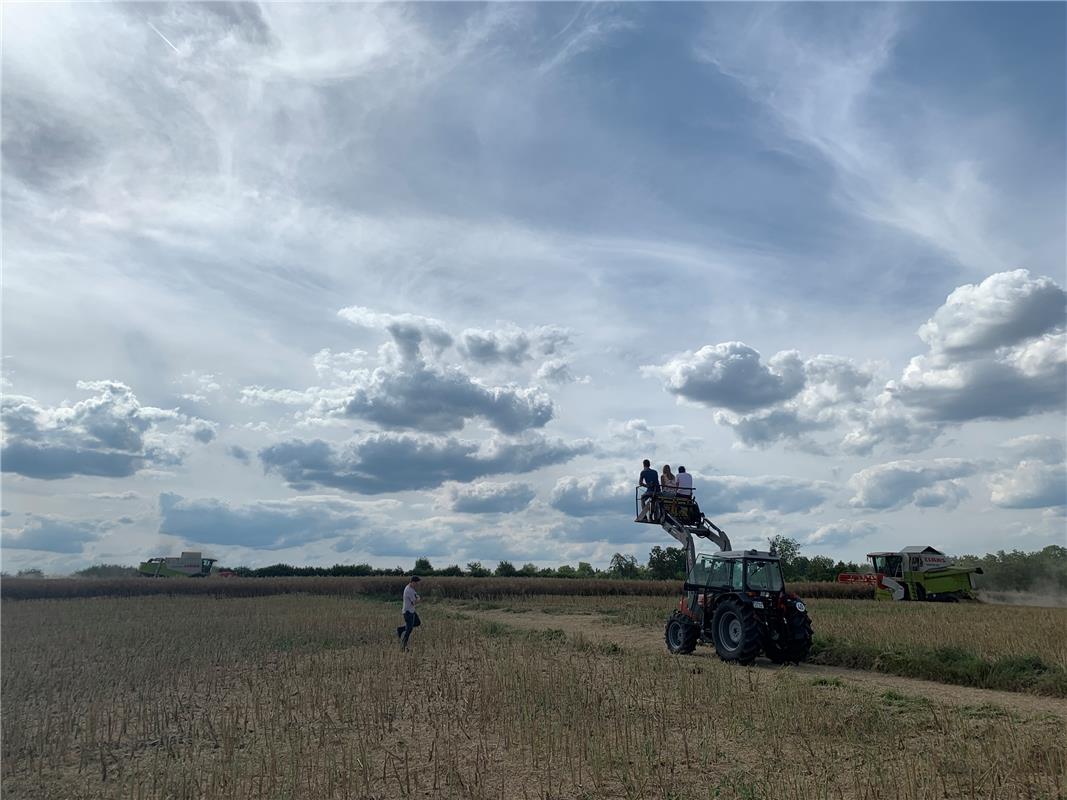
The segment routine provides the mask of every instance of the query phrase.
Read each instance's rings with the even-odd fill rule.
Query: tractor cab
[[[718,590],[756,592],[779,592],[784,588],[779,556],[749,549],[749,551],[729,551],[713,554],[699,554],[686,581],[685,591],[713,591]]]

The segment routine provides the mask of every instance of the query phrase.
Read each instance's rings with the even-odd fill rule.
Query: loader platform
[[[662,492],[652,494],[643,509],[644,487],[637,486],[635,490],[635,523],[658,525],[684,546],[687,554],[687,563],[691,569],[695,556],[693,537],[707,539],[715,543],[720,550],[727,551],[731,549],[730,541],[726,533],[701,512],[693,490],[687,490],[685,494]]]

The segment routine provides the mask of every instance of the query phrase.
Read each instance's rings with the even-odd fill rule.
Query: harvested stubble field
[[[899,692],[868,691],[837,679],[813,679],[799,670],[733,668],[705,655],[680,658],[552,629],[524,631],[454,608],[456,601],[429,604],[411,652],[399,652],[393,632],[398,616],[396,605],[362,598],[289,594],[256,598],[154,597],[4,602],[2,611],[3,791],[5,798],[539,798],[1059,798],[1066,791],[1063,716],[988,705],[948,705]],[[606,609],[652,599],[603,598],[595,602]]]
[[[815,630],[814,663],[859,668],[956,684],[1067,697],[1067,609],[977,604],[879,603],[819,598],[807,601]],[[457,608],[479,611],[497,610],[506,613],[541,613],[561,616],[588,615],[588,625],[621,624],[662,631],[663,620],[674,604],[666,597],[583,598],[562,596],[544,597],[529,596],[455,602]]]

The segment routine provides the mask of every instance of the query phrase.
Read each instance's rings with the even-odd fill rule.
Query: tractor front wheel
[[[668,650],[674,654],[688,654],[693,652],[696,646],[699,632],[698,626],[688,617],[679,611],[675,611],[667,621],[665,632],[665,640]]]
[[[806,612],[797,611],[785,621],[785,638],[773,643],[769,642],[766,649],[768,657],[774,662],[780,664],[788,663],[797,664],[807,660],[812,645],[813,631],[809,616]]]
[[[762,646],[762,634],[752,606],[735,597],[727,597],[721,601],[715,609],[712,625],[713,638],[716,650],[721,660],[746,665],[751,664],[759,654]]]

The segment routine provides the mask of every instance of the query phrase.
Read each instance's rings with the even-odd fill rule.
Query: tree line
[[[417,558],[412,569],[374,567],[368,564],[338,564],[328,567],[297,566],[281,563],[258,568],[242,566],[216,568],[215,572],[228,572],[241,577],[353,577],[418,575],[423,576],[508,577],[643,580],[683,580],[685,576],[685,551],[681,548],[656,546],[651,549],[647,563],[641,563],[632,555],[614,553],[606,569],[599,569],[586,562],[553,568],[527,563],[517,566],[511,561],[501,560],[494,566],[471,560],[464,567],[454,564],[436,569],[427,558]],[[1051,544],[1037,552],[1003,551],[982,556],[963,555],[956,562],[962,566],[982,567],[984,574],[978,578],[980,589],[1067,594],[1067,548]],[[834,581],[840,572],[871,572],[870,565],[831,559],[825,555],[803,556],[798,540],[776,535],[769,543],[780,558],[786,582]],[[136,567],[101,563],[73,573],[75,577],[110,578],[137,576]],[[21,569],[15,577],[44,577],[41,569]]]

